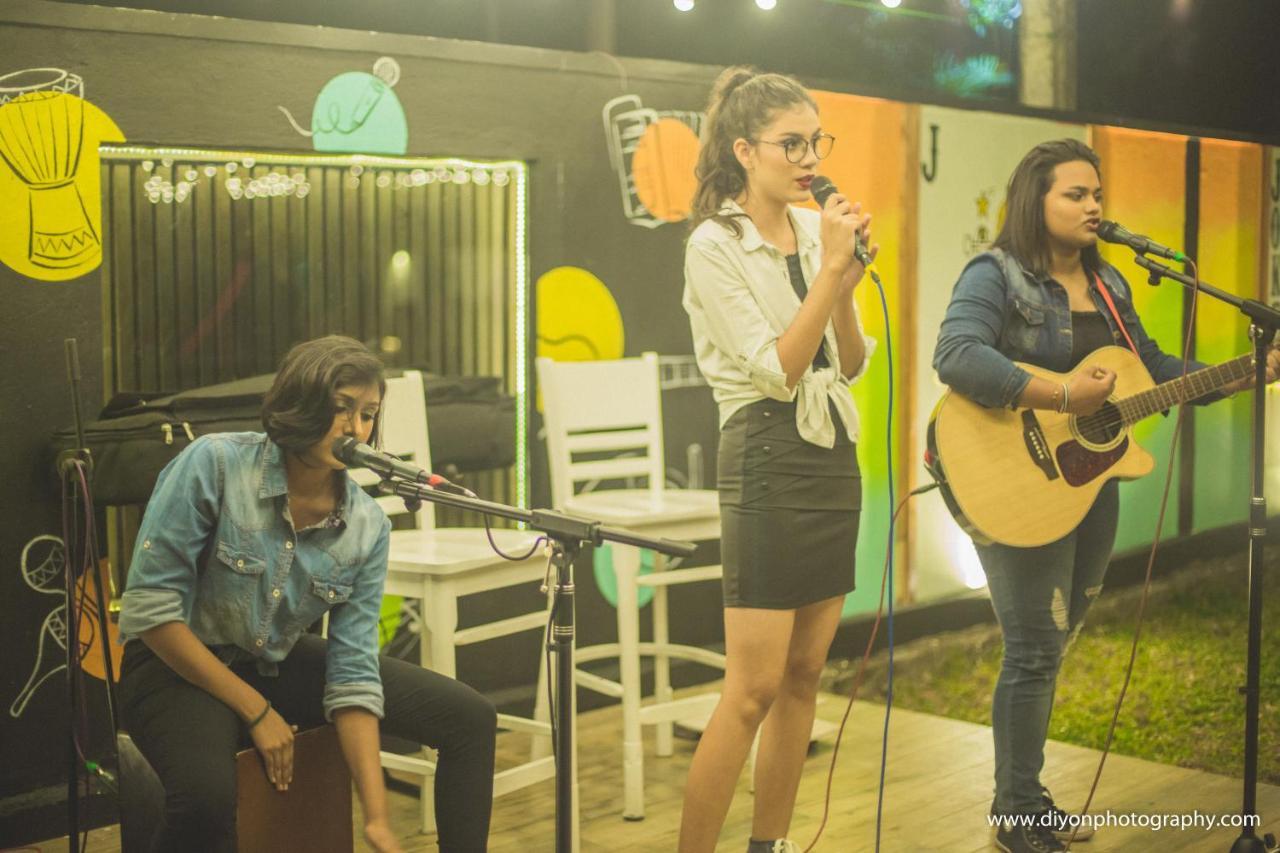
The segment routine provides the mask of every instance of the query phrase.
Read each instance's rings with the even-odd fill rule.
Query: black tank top
[[[1078,366],[1089,354],[1102,347],[1114,345],[1115,339],[1105,315],[1097,311],[1076,311],[1072,310],[1072,325],[1073,343],[1070,359],[1069,370]]]
[[[807,285],[805,281],[799,254],[795,253],[786,256],[790,282],[799,299],[803,301],[807,294]],[[815,370],[831,366],[825,350],[825,334],[824,339],[820,343],[813,359],[812,365]]]

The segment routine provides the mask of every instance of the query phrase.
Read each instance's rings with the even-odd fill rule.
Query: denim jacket
[[[1014,407],[1032,374],[1012,362],[1020,361],[1061,373],[1067,372],[1074,342],[1067,290],[1048,275],[1035,276],[1010,254],[995,249],[971,259],[957,282],[940,329],[933,365],[943,383],[985,407]],[[1184,360],[1162,352],[1156,342],[1146,333],[1136,313],[1128,283],[1114,266],[1104,262],[1099,273],[1146,369],[1158,384],[1182,375]],[[1101,295],[1091,286],[1089,295],[1105,318],[1118,345],[1129,346]],[[1194,401],[1200,405],[1223,397],[1217,392]],[[1189,361],[1190,371],[1205,365]]]
[[[271,675],[305,629],[330,610],[323,710],[327,720],[336,708],[356,706],[383,717],[383,698],[377,658],[377,625],[387,566],[390,523],[378,504],[343,474],[345,493],[331,522],[296,531],[288,514],[286,473],[281,449],[261,433],[212,434],[197,439],[162,470],[142,521],[122,603],[119,627],[124,642],[158,625],[181,620],[226,663],[257,660],[259,671]]]

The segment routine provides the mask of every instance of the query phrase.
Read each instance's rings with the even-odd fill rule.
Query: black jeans
[[[139,640],[126,646],[119,689],[123,725],[164,784],[166,795],[164,823],[157,834],[154,851],[236,853],[236,751],[252,745],[245,723],[224,703],[174,672]],[[496,710],[486,698],[464,684],[411,663],[384,656],[380,658],[385,717],[381,722],[381,732],[438,749],[434,794],[440,850],[446,853],[471,853],[486,849],[492,801],[496,723]],[[323,724],[322,699],[325,683],[326,640],[304,633],[272,678],[259,675],[254,666],[234,667],[236,674],[262,693],[285,720],[301,730]]]

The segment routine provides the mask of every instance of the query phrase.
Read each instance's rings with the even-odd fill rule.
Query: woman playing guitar
[[[1125,278],[1100,257],[1096,243],[1103,210],[1098,155],[1081,142],[1068,139],[1045,143],[1033,148],[1016,168],[1007,188],[1007,218],[990,251],[973,259],[960,275],[940,330],[933,366],[950,389],[983,406],[1091,415],[1101,408],[1116,387],[1116,372],[1100,364],[1090,366],[1089,355],[1100,347],[1120,345],[1134,351],[1156,382],[1171,380],[1198,366],[1163,352],[1141,327]],[[1004,658],[994,693],[992,715],[995,754],[994,847],[1009,853],[1053,853],[1072,832],[1071,818],[1059,809],[1039,780],[1057,676],[1065,649],[1080,629],[1089,605],[1099,594],[1114,542],[1118,515],[1117,481],[1107,481],[1082,521],[1065,536],[1038,547],[975,543],[1004,639]],[[1033,375],[1014,361],[1072,375],[1064,383]],[[1268,381],[1280,373],[1280,352],[1270,351]],[[1247,377],[1223,389],[1229,394],[1252,387]],[[1223,397],[1213,392],[1193,401],[1201,405]],[[1074,836],[1081,841],[1093,832],[1082,825]],[[1011,819],[1022,814],[1041,817],[1033,821]]]

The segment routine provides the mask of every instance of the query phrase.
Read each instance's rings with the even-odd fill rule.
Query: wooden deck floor
[[[969,853],[991,850],[986,815],[991,799],[992,751],[989,728],[908,711],[893,711],[881,849],[887,853],[924,850]],[[675,756],[663,759],[653,757],[650,737],[646,762],[646,820],[635,822],[621,820],[620,710],[615,707],[582,714],[580,726],[581,851],[631,853],[675,850],[684,782],[694,743],[677,739]],[[1234,779],[1112,754],[1090,811],[1120,816],[1231,815],[1239,809],[1242,785]],[[876,798],[883,705],[856,703],[841,750],[833,784],[830,817],[817,851],[852,853],[874,850]],[[495,853],[524,853],[553,850],[553,784],[548,781],[497,800],[489,849]],[[1141,851],[1227,853],[1240,830],[1234,828],[1192,829],[1111,826],[1100,829],[1093,840],[1072,847],[1086,853]],[[1061,806],[1078,810],[1087,793],[1101,753],[1051,741],[1044,778]],[[832,747],[824,742],[811,751],[799,794],[792,836],[803,848],[811,841],[820,821]],[[739,853],[746,848],[752,802],[743,778],[722,835],[721,852]],[[392,792],[394,820],[407,851],[436,851],[434,836],[415,833],[416,799]],[[1280,834],[1280,786],[1258,786],[1263,830]],[[112,828],[93,831],[87,850],[93,853],[117,853],[118,833]],[[845,706],[842,698],[823,696],[818,715],[837,722]],[[501,735],[499,762],[521,744],[515,736]],[[38,845],[42,851],[66,850],[64,841]]]

